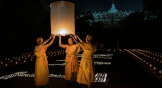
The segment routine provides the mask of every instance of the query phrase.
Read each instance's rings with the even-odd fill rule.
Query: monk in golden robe
[[[91,43],[92,41],[92,37],[91,35],[87,35],[86,38],[86,42],[84,42],[80,39],[78,35],[75,35],[75,39],[76,38],[78,38],[80,42],[79,41],[79,45],[83,50],[85,52],[83,52],[80,64],[79,71],[77,78],[77,82],[80,84],[84,84],[88,85],[88,88],[92,87],[91,86],[91,83],[94,83],[94,62],[93,55],[96,51],[96,46]],[[77,42],[76,39],[73,40],[76,42]]]
[[[43,87],[45,85],[49,82],[49,76],[48,78],[49,74],[48,63],[46,53],[45,53],[47,49],[53,42],[55,38],[55,37],[54,35],[50,35],[49,39],[48,39],[43,42],[43,38],[41,37],[37,38],[37,45],[35,46],[34,53],[36,55],[35,70],[35,78],[34,76],[35,85],[39,88],[39,87]],[[47,45],[46,43],[52,38],[53,38]]]
[[[66,52],[65,65],[65,80],[72,81],[76,81],[77,77],[77,74],[79,67],[77,55],[78,52],[79,54],[80,48],[78,44],[73,44],[74,40],[72,38],[68,38],[68,44],[63,45],[61,42],[61,35],[58,35],[59,39],[59,46],[67,50],[64,51]]]

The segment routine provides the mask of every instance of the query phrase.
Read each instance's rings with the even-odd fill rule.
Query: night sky
[[[111,8],[112,4],[112,0],[76,0],[75,3],[75,8],[78,8],[81,12],[85,12],[89,11],[93,12],[97,11],[95,12],[100,12],[107,11]],[[133,10],[135,13],[137,10],[137,9],[141,11],[142,9],[143,11],[143,0],[114,0],[115,7],[118,11],[123,10],[121,11],[126,11]]]

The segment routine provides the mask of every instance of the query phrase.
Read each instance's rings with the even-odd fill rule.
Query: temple
[[[116,25],[117,23],[118,22],[128,16],[132,13],[134,13],[134,11],[130,11],[130,9],[127,13],[127,11],[122,12],[124,11],[118,11],[115,7],[115,5],[113,1],[112,0],[112,5],[110,9],[106,12],[102,12],[101,14],[101,12],[97,13],[96,12],[92,13],[95,19],[94,18],[94,22],[101,22],[105,24],[104,27],[104,28],[113,27],[117,27],[121,25]]]
[[[113,27],[120,27],[121,25],[116,23],[120,22],[123,18],[124,19],[130,15],[131,14],[135,12],[130,10],[128,11],[118,11],[115,7],[114,0],[112,0],[112,5],[110,9],[108,11],[100,12],[96,13],[98,12],[93,12],[92,14],[94,17],[94,21],[90,20],[88,21],[91,22],[89,25],[94,26],[93,23],[96,22],[101,22],[105,25],[102,27],[106,28]],[[155,16],[151,16],[150,19],[151,20],[156,19],[154,18],[158,18]],[[146,17],[143,19],[145,20],[148,18]],[[79,16],[81,17],[85,16],[83,15]],[[139,11],[142,12],[142,11],[143,10]],[[147,14],[146,15],[147,17]]]

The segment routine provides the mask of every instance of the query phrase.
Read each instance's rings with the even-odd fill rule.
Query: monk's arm
[[[52,44],[55,39],[55,36],[53,36],[53,39],[48,43],[48,47]]]
[[[75,42],[75,43],[79,45],[79,42],[73,37],[75,36],[70,35],[73,39]]]
[[[69,45],[63,45],[61,42],[61,36],[59,34],[59,46],[66,49],[68,46]]]
[[[83,42],[79,36],[77,34],[77,38],[78,38],[80,42]]]
[[[51,35],[49,38],[49,39],[46,40],[41,43],[38,47],[39,48],[47,43],[52,37]]]

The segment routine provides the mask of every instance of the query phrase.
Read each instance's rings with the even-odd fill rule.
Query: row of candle
[[[113,51],[115,52],[117,50],[114,49]],[[109,51],[111,51],[111,49],[106,50]],[[120,48],[119,51],[122,51]]]
[[[138,52],[140,51],[134,51],[133,49],[133,51],[138,53],[146,57],[147,58],[149,58],[153,60],[154,62],[156,60],[158,63],[158,60],[161,64],[162,62],[162,60],[159,59],[161,58],[151,56],[151,54],[149,52],[150,55],[148,55],[144,53]],[[159,61],[159,60],[160,60],[160,61]]]
[[[5,79],[6,80],[10,78],[17,77],[33,77],[36,75],[34,74],[26,74],[27,72],[28,71],[24,72],[18,72],[8,75],[0,77],[0,79]],[[106,82],[107,77],[107,73],[96,73],[95,76],[95,82]],[[63,78],[66,76],[64,75],[51,74],[50,73],[48,77],[62,78]]]
[[[26,56],[12,57],[12,59],[8,58],[5,58],[5,61],[1,61],[0,59],[0,64],[6,66],[10,65],[12,63],[13,65],[13,63],[16,64],[23,62],[32,61],[33,61],[33,59],[35,55],[30,56],[32,55],[28,55]],[[47,57],[52,56],[60,55],[65,54],[65,50],[63,50],[59,51],[47,52]],[[4,63],[5,62],[7,63]]]
[[[162,70],[161,69],[156,72],[155,70],[157,70],[156,66],[154,66],[150,63],[146,61],[146,60],[141,58],[132,52],[130,51],[135,51],[135,49],[131,49],[127,50],[125,48],[125,52],[126,51],[130,54],[134,56],[134,57],[138,59],[138,61],[143,62],[140,64],[144,63],[146,68],[146,66],[149,66],[149,69],[147,69],[153,73],[160,73],[158,74],[161,76],[157,76],[155,77],[162,78]],[[153,70],[153,72],[151,71]],[[141,54],[141,53],[140,52],[140,54]],[[152,68],[153,68],[153,69],[152,69]]]
[[[158,57],[162,57],[161,55],[162,55],[160,52],[150,51],[137,49],[132,50],[135,51],[139,51],[144,52],[148,54],[153,55]]]
[[[110,62],[94,62],[95,65],[110,65],[112,63]],[[49,66],[53,66],[57,65],[60,66],[64,66],[66,64],[64,63],[60,64],[48,64]],[[80,62],[79,60],[78,62]],[[79,65],[80,65],[80,64],[79,63]]]
[[[12,58],[13,60],[10,60],[9,58],[5,58],[5,60],[8,60],[9,61],[10,60],[10,62],[13,62],[13,60],[18,60],[18,61],[15,61],[15,64],[18,64],[18,61],[20,61],[22,58],[25,58],[25,60],[23,59],[23,62],[27,62],[28,59],[30,59],[30,61],[33,61],[34,55],[32,56],[31,55],[28,55],[28,56],[22,56],[20,57],[20,56],[18,58],[17,57],[14,57]],[[59,53],[66,54],[64,53],[65,51],[63,50],[62,51],[47,52],[47,57],[48,57],[48,55],[51,55],[54,54],[55,55],[57,52],[59,56]],[[100,58],[99,56],[112,56],[113,54],[96,54],[94,55],[94,58],[97,58],[98,56]],[[79,57],[81,57],[81,54],[76,55]],[[5,66],[8,66],[8,64],[6,63]],[[2,65],[3,63],[2,61],[0,61]],[[27,57],[29,57],[27,58]],[[30,57],[30,58],[29,58]],[[21,58],[21,59],[20,59]]]

